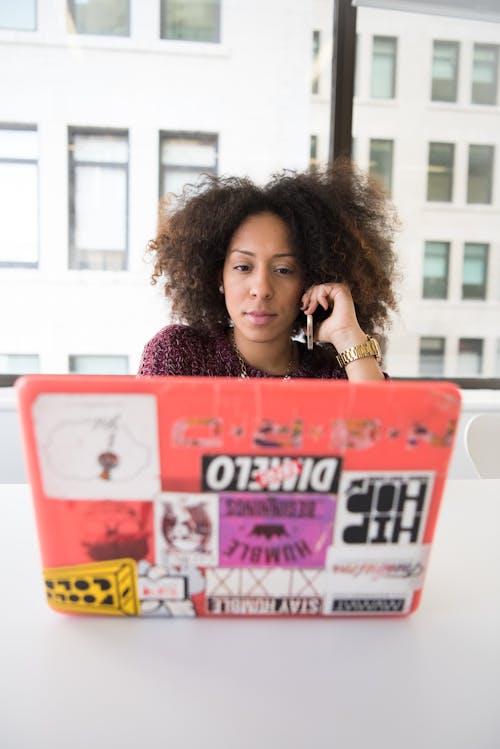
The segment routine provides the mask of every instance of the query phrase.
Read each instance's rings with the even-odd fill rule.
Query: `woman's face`
[[[234,324],[236,337],[250,342],[270,342],[289,338],[298,313],[303,287],[303,277],[297,256],[292,247],[287,226],[279,217],[272,213],[266,212],[253,215],[244,220],[232,236],[227,252],[222,275],[226,307]]]

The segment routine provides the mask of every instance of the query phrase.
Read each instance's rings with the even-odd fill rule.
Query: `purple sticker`
[[[335,507],[335,495],[295,494],[278,494],[220,494],[219,567],[253,567],[320,568],[324,566],[326,551],[331,542]]]

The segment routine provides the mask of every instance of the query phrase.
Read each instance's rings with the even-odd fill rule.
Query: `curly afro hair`
[[[325,169],[301,173],[285,171],[274,175],[262,188],[246,178],[219,178],[207,175],[196,185],[187,185],[181,196],[172,201],[167,198],[160,203],[157,237],[148,244],[154,259],[152,284],[164,277],[164,293],[171,301],[173,315],[177,320],[199,328],[227,327],[229,320],[223,297],[218,290],[227,249],[234,232],[248,216],[271,211],[288,225],[290,240],[302,269],[305,287],[326,282],[344,282],[350,287],[360,327],[368,334],[381,333],[388,323],[389,312],[397,307],[393,286],[396,275],[396,257],[392,240],[397,221],[392,205],[379,185],[367,175],[361,172],[348,159],[341,159]],[[300,327],[298,315],[296,329]]]

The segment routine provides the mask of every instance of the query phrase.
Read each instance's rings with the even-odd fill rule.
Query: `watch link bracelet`
[[[350,347],[337,355],[337,360],[340,366],[344,367],[348,364],[360,359],[370,357],[375,357],[379,366],[382,361],[382,352],[378,342],[374,337],[367,336],[366,342]]]

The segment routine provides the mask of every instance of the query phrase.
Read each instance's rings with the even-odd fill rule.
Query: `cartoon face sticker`
[[[210,544],[212,529],[212,524],[204,501],[197,504],[183,504],[165,503],[162,524],[162,532],[169,550],[183,553],[206,552]]]

